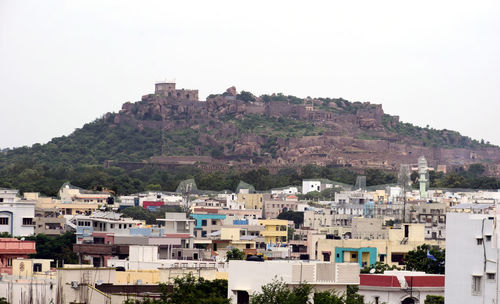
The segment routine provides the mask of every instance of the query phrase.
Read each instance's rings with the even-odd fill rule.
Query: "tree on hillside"
[[[431,274],[445,274],[445,250],[438,248],[425,244],[419,246],[414,250],[408,252],[404,259],[404,263],[407,270],[422,271]]]
[[[246,102],[252,102],[256,100],[255,96],[250,92],[242,90],[241,93],[236,95],[236,98],[239,100]]]

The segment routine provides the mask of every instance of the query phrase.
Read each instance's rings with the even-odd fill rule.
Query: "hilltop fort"
[[[419,156],[425,156],[431,166],[443,171],[479,162],[485,163],[489,175],[500,176],[500,149],[471,139],[453,131],[422,128],[399,122],[399,117],[385,114],[381,105],[367,102],[350,102],[341,98],[300,98],[279,94],[255,96],[248,92],[238,92],[233,86],[223,93],[210,95],[205,101],[199,101],[198,90],[177,89],[174,82],[164,82],[155,84],[155,93],[142,96],[141,101],[124,103],[119,113],[107,113],[106,120],[115,125],[124,124],[140,129],[149,128],[162,130],[162,138],[156,143],[162,147],[160,154],[139,162],[124,162],[109,160],[105,164],[132,168],[146,165],[173,166],[186,164],[195,165],[207,171],[235,169],[242,170],[263,166],[273,171],[286,167],[296,167],[306,164],[347,167],[354,169],[379,169],[396,171],[401,163],[414,163]],[[175,138],[190,144],[190,149],[180,149]]]

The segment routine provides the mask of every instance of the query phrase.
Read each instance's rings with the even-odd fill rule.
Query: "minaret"
[[[423,198],[427,198],[428,178],[428,165],[426,160],[424,156],[420,156],[418,160],[418,171],[419,175],[420,193],[420,197]]]

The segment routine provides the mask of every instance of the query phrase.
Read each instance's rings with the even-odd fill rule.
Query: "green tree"
[[[236,95],[236,98],[239,100],[246,102],[252,102],[256,100],[255,96],[251,93],[247,91],[242,90],[241,93]]]
[[[232,260],[241,260],[245,259],[245,253],[237,248],[233,248],[233,249],[227,251],[226,254],[227,261]]]
[[[299,228],[304,222],[304,212],[292,211],[286,211],[281,213],[276,217],[279,219],[293,221],[296,228]]]
[[[312,287],[307,284],[301,284],[296,287],[291,288],[281,280],[276,279],[272,282],[261,286],[262,292],[257,292],[251,295],[250,302],[252,304],[310,304],[309,296],[312,291]]]
[[[134,207],[129,207],[125,208],[121,211],[123,216],[126,217],[130,217],[137,220],[142,220],[146,221],[147,224],[152,224],[156,223],[156,218],[152,212],[142,207],[138,206],[132,206]]]
[[[363,296],[362,296],[357,293],[358,289],[357,286],[352,286],[348,285],[347,290],[345,294],[340,293],[332,290],[330,291],[319,292],[314,294],[314,303],[317,304],[363,304],[364,302]]]
[[[401,269],[394,265],[390,266],[389,265],[379,261],[373,265],[364,267],[360,272],[363,273],[370,273],[371,270],[374,269],[374,273],[384,273],[385,271],[396,270],[401,270]]]
[[[445,303],[444,298],[443,296],[431,295],[427,295],[425,299],[424,304],[443,304]]]
[[[227,298],[228,290],[228,284],[227,280],[222,280],[218,279],[209,281],[202,278],[195,278],[191,274],[184,277],[174,279],[174,287],[171,293],[164,292],[162,296],[162,303],[169,304],[229,304],[231,300]]]
[[[162,189],[161,190],[161,185],[159,184],[148,184],[145,188],[145,190],[152,191],[161,191]]]
[[[0,297],[0,304],[9,304],[9,303],[5,297]]]
[[[35,236],[26,237],[26,241],[27,240],[35,241],[36,245],[36,249],[37,253],[29,256],[32,258],[53,259],[55,264],[57,260],[61,265],[61,262],[72,264],[78,263],[78,258],[77,254],[73,252],[72,248],[76,241],[76,235],[71,232],[67,232],[63,234],[58,236],[48,236],[43,234],[39,234]]]
[[[414,250],[408,252],[404,260],[405,267],[407,270],[422,271],[431,274],[445,274],[445,250],[438,248],[426,244],[422,244],[424,245],[419,246]]]

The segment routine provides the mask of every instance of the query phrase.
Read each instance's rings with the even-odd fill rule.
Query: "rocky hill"
[[[265,166],[273,172],[286,167],[297,167],[307,164],[365,169],[370,168],[396,171],[401,163],[415,163],[419,156],[424,155],[431,166],[445,170],[480,162],[486,165],[488,175],[500,176],[500,148],[465,137],[454,131],[423,128],[400,122],[398,117],[383,113],[382,105],[327,98],[300,98],[278,94],[257,96],[245,91],[238,93],[234,87],[221,94],[210,95],[206,101],[198,101],[198,92],[194,90],[177,90],[174,83],[161,83],[156,85],[154,94],[144,95],[141,101],[124,103],[119,113],[107,113],[102,121],[109,130],[124,126],[136,132],[156,132],[156,136],[146,143],[151,149],[148,158],[132,157],[128,154],[112,155],[106,161],[106,165],[133,168],[154,164],[160,166],[173,166],[191,163],[206,171],[226,170],[233,168],[240,170]]]

